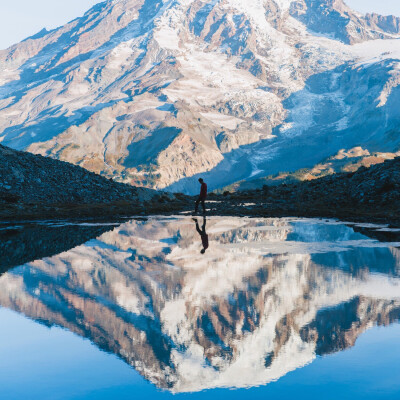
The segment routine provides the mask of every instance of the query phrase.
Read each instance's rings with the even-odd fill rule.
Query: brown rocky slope
[[[228,215],[241,213],[246,215],[263,216],[308,216],[329,217],[389,223],[394,226],[400,226],[399,210],[400,202],[400,156],[378,165],[374,165],[369,168],[362,167],[355,172],[338,174],[324,177],[319,179],[275,186],[265,186],[261,189],[244,191],[234,193],[226,192],[222,195],[211,195],[216,202],[215,212],[221,212]]]
[[[113,181],[74,165],[49,158],[18,151],[0,145],[0,218],[5,219],[28,218],[54,218],[61,217],[94,216],[98,217],[139,214],[163,210],[164,204],[168,204],[167,210],[173,209],[173,204],[179,203],[173,195],[119,183]]]

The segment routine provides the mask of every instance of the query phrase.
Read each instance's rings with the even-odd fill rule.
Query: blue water
[[[98,350],[89,340],[83,340],[67,331],[59,328],[48,328],[6,309],[0,309],[0,318],[1,322],[0,341],[1,399],[108,399],[112,398],[125,399],[139,398],[156,399],[218,399],[222,398],[237,399],[249,398],[254,399],[276,398],[287,399],[312,399],[316,398],[333,399],[398,399],[400,392],[400,324],[385,328],[374,328],[362,335],[359,339],[356,347],[341,353],[319,358],[310,365],[290,373],[278,381],[263,387],[233,391],[229,390],[210,390],[199,393],[173,395],[159,390],[153,385],[147,382],[129,366],[117,357]]]
[[[220,399],[400,399],[400,307],[398,242],[381,242],[356,226],[311,220],[211,220],[206,223],[211,245],[204,256],[199,253],[202,243],[190,219],[166,219],[129,222],[67,251],[8,269],[0,278],[0,399],[11,399]],[[247,370],[266,373],[253,383],[250,375],[242,384],[223,374],[237,363],[240,355],[244,358],[242,374]],[[181,299],[191,303],[176,324],[183,324],[175,333],[166,304]],[[190,355],[193,371],[208,371],[210,379],[199,377],[199,382],[185,382],[187,371],[178,369]],[[161,374],[171,380],[171,388],[166,387],[151,374]],[[200,360],[187,349],[194,344],[204,352]],[[258,368],[257,352],[261,344],[267,348],[259,354],[267,360]],[[157,329],[173,352],[162,351]],[[305,358],[294,367],[285,367],[296,357]],[[22,235],[9,244],[19,251]],[[279,323],[269,324],[274,311],[279,312]],[[277,371],[277,379],[267,379],[269,371]],[[300,342],[287,351],[291,338]],[[271,344],[267,346],[271,332],[277,332]],[[201,282],[205,283],[204,293],[196,289]],[[291,296],[285,284],[300,295]],[[133,367],[136,358],[146,365]],[[176,318],[179,306],[177,302],[172,314]],[[224,275],[228,265],[232,276]],[[253,347],[251,343],[259,340],[259,346]],[[237,324],[245,318],[238,332]],[[271,309],[263,314],[270,301]],[[228,308],[233,320],[229,324]],[[268,348],[274,349],[272,360]],[[313,354],[304,351],[308,345]],[[186,328],[185,337],[178,336]],[[185,328],[186,321],[193,321]]]

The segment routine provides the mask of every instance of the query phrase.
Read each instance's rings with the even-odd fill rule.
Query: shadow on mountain
[[[85,122],[95,113],[126,99],[118,99],[103,103],[97,104],[94,106],[88,106],[74,111],[72,115],[67,116],[65,111],[63,115],[57,115],[57,112],[62,108],[61,106],[46,110],[41,112],[39,122],[30,126],[28,131],[24,124],[12,126],[4,130],[3,133],[5,138],[1,144],[17,149],[23,149],[36,142],[36,137],[40,137],[40,140],[44,142],[52,139],[66,130],[73,124],[79,125]],[[21,131],[25,131],[27,133],[21,136]]]
[[[11,268],[25,264],[32,261],[54,256],[69,250],[103,234],[103,233],[113,230],[116,226],[108,225],[98,225],[94,226],[84,225],[44,225],[33,224],[26,226],[17,226],[0,229],[0,275],[5,273]]]
[[[140,165],[144,165],[148,166],[155,162],[156,158],[159,154],[161,152],[170,145],[182,130],[174,127],[165,127],[163,128],[157,129],[149,133],[149,135],[144,138],[129,145],[128,150],[129,154],[124,162],[124,167],[131,168],[139,167]]]

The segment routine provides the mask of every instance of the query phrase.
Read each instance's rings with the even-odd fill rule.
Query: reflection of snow
[[[205,255],[200,255],[201,241],[191,218],[171,217],[128,222],[94,240],[60,255],[18,268],[0,277],[0,305],[15,308],[31,317],[63,325],[69,329],[76,329],[68,317],[72,305],[82,320],[91,340],[100,340],[103,348],[107,344],[148,379],[163,387],[169,382],[172,392],[188,392],[219,387],[246,387],[265,384],[313,361],[316,355],[316,342],[301,335],[300,331],[315,321],[319,312],[359,298],[361,303],[357,320],[366,326],[354,331],[355,336],[378,321],[381,314],[400,308],[399,252],[392,247],[400,244],[379,243],[336,221],[292,219],[208,218],[207,224],[210,246]],[[165,335],[173,344],[167,367],[161,368],[156,356],[161,335]],[[376,262],[391,270],[393,275],[370,271],[379,268]],[[154,335],[151,326],[160,326],[162,333]],[[327,336],[324,340],[334,340]]]

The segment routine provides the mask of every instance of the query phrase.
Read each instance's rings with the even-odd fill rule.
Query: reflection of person
[[[196,202],[195,207],[195,213],[197,213],[200,202],[201,202],[203,210],[203,214],[205,214],[206,211],[205,206],[205,201],[207,197],[207,185],[202,178],[198,178],[200,179],[198,180],[201,185],[200,195],[199,196]]]
[[[200,229],[199,224],[197,218],[193,218],[196,224],[196,229],[199,234],[201,236],[202,246],[203,244],[203,249],[201,250],[201,254],[205,254],[205,253],[209,246],[209,241],[208,236],[206,232],[206,217],[203,217],[203,222],[202,229]]]

